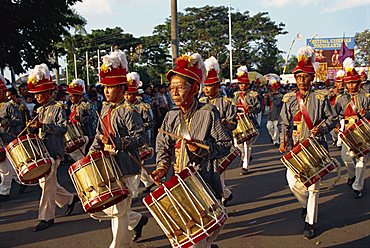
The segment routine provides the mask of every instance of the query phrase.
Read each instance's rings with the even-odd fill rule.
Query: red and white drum
[[[80,148],[86,143],[86,141],[83,134],[81,126],[79,123],[69,123],[67,127],[67,132],[64,134],[65,150],[66,153],[71,153]]]
[[[239,149],[233,146],[232,146],[230,150],[230,153],[225,157],[221,159],[219,165],[218,170],[221,175],[232,162],[236,157],[240,156],[240,154],[241,154]]]
[[[331,158],[327,150],[313,137],[309,137],[297,145],[289,152],[282,157],[281,160],[286,167],[292,171],[297,179],[307,188],[319,180],[331,171],[337,167],[335,160]]]
[[[30,135],[21,136],[17,138],[7,145],[6,149],[8,158],[12,165],[18,177],[21,182],[27,184],[31,184],[38,183],[38,179],[46,176],[50,173],[52,164],[52,160],[43,142],[37,136],[33,134],[28,134]]]
[[[152,156],[153,158],[154,153],[154,149],[150,146],[147,144],[146,144],[139,148],[139,150],[140,160],[142,161],[150,159]]]
[[[339,137],[343,142],[349,149],[351,156],[359,158],[365,155],[370,152],[370,125],[369,121],[365,118],[361,118],[363,119],[360,119],[355,123],[350,126],[341,133],[339,133]]]
[[[98,151],[87,156],[77,161],[69,167],[68,171],[77,193],[84,209],[88,213],[94,213],[100,211],[118,203],[125,199],[129,194],[128,190],[122,181],[123,174],[117,166],[113,156],[109,152],[103,151]]]
[[[194,167],[188,167],[171,178],[143,199],[144,203],[154,217],[157,222],[164,232],[173,247],[180,247],[185,248],[197,243],[207,237],[213,232],[221,227],[228,218],[225,210],[214,196],[201,177],[196,171]]]
[[[254,125],[252,120],[251,120],[247,114],[242,113],[238,113],[238,121],[237,126],[235,130],[233,130],[233,135],[236,140],[237,144],[240,144],[249,140],[258,135],[258,132]]]

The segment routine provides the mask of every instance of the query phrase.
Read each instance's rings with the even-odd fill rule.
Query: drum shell
[[[85,140],[81,126],[79,123],[69,123],[67,127],[67,131],[64,135],[65,151],[66,153],[70,153],[73,152],[84,145],[86,141]]]
[[[193,243],[197,243],[222,226],[227,219],[227,215],[224,209],[215,198],[193,167],[187,167],[176,176],[171,177],[169,180],[159,187],[149,195],[142,200],[157,221],[161,221],[160,225],[174,247],[190,247]],[[175,208],[180,205],[184,209],[182,217],[188,220],[199,224],[203,221],[204,228],[206,232],[197,226],[188,227],[188,223],[184,223]],[[176,230],[176,225],[172,223],[168,224],[168,219],[160,213],[160,209],[156,203],[157,203],[163,208],[165,212],[173,218],[177,225],[180,226],[181,234],[175,232],[171,232],[170,226]],[[191,192],[190,197],[187,197],[188,190],[179,183],[181,179],[189,188]],[[191,233],[190,238],[185,236],[183,232],[186,232],[187,226]],[[170,202],[173,196],[177,203]],[[208,214],[201,216],[196,211]],[[190,219],[186,216],[185,212],[192,217]],[[192,197],[195,196],[196,200]],[[168,189],[170,193],[166,190]]]
[[[258,135],[258,132],[254,126],[253,123],[248,116],[249,115],[243,114],[239,114],[239,118],[237,124],[237,126],[235,130],[233,130],[233,135],[237,142],[237,144],[240,144],[247,141],[252,138]]]
[[[329,154],[322,145],[321,145],[313,138],[307,138],[300,143],[296,146],[289,152],[283,156],[281,160],[285,166],[292,170],[298,180],[307,188],[322,178],[331,171],[335,169],[336,165],[329,155]]]
[[[369,121],[365,118],[359,120],[355,123],[350,126],[341,133],[339,135],[340,138],[349,149],[351,153],[355,157],[359,158],[365,155],[370,152],[370,125]]]
[[[24,136],[20,136],[7,145],[6,149],[8,158],[12,165],[20,181],[26,184],[30,184],[37,183],[39,179],[48,175],[51,171],[52,161],[46,148],[44,144],[35,134],[29,134]]]
[[[105,209],[124,200],[128,195],[129,193],[122,180],[123,175],[119,168],[115,164],[113,156],[108,152],[98,151],[83,158],[71,165],[68,171],[82,204],[84,210],[88,213],[94,213]]]

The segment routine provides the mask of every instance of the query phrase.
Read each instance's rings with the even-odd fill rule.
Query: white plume
[[[343,61],[343,66],[345,70],[345,71],[349,72],[347,71],[352,71],[352,70],[354,67],[354,60],[353,62],[352,58],[349,57],[347,58]]]
[[[138,73],[136,72],[130,72],[132,73],[128,73],[127,76],[127,81],[131,83],[134,81],[136,81],[136,82],[138,85],[140,81],[140,77]]]
[[[36,78],[37,82],[38,81],[45,79],[50,79],[50,73],[49,69],[47,65],[43,63],[44,64],[36,65],[34,68],[30,73],[28,78]]]
[[[208,76],[208,72],[212,70],[214,70],[218,73],[217,74],[220,72],[220,68],[219,64],[217,60],[214,56],[211,56],[211,57],[205,60],[204,62],[207,74]]]
[[[237,74],[239,77],[244,75],[245,74],[249,73],[248,72],[248,70],[247,66],[240,66],[237,70]]]
[[[312,63],[314,63],[316,58],[314,48],[310,46],[304,46],[299,49],[297,55],[298,61],[305,60],[303,61],[311,60]]]
[[[200,68],[202,72],[202,76],[201,83],[202,85],[206,77],[206,73],[205,66],[203,59],[199,53],[193,53],[191,56],[194,61],[193,65],[194,64],[196,64],[196,65],[199,70]]]
[[[85,89],[85,85],[84,80],[78,78],[76,79],[75,79],[70,83],[75,85],[77,86],[81,86],[83,89],[83,93],[86,93]]]
[[[344,77],[345,73],[343,70],[340,70],[336,72],[336,78],[340,78]]]
[[[104,64],[112,68],[116,68],[115,69],[119,68],[123,68],[127,69],[128,65],[127,58],[126,60],[126,55],[120,50],[116,51],[115,51],[108,55],[105,55],[103,58],[103,64]]]

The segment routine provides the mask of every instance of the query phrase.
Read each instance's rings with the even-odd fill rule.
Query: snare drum
[[[79,123],[69,123],[67,127],[67,132],[64,134],[65,150],[66,153],[70,153],[73,152],[84,145],[86,141],[83,134],[81,126]]]
[[[83,158],[72,164],[68,170],[70,176],[84,209],[88,213],[94,213],[100,211],[118,203],[127,198],[129,193],[122,180],[123,175],[121,171],[117,166],[113,156],[109,152],[103,151],[98,151]]]
[[[236,129],[234,130],[233,131],[233,135],[235,138],[237,142],[237,144],[240,144],[258,135],[258,132],[254,126],[254,125],[251,119],[246,114],[242,113],[238,113],[238,117],[239,117]]]
[[[309,137],[301,142],[296,146],[289,152],[282,157],[281,160],[286,167],[291,170],[297,179],[307,188],[316,182],[338,166],[333,159],[329,155],[328,151],[313,137]]]
[[[240,155],[240,150],[237,148],[233,146],[232,146],[230,150],[230,153],[225,157],[220,160],[219,166],[218,168],[219,174],[222,174],[226,169],[232,162],[236,157]]]
[[[8,158],[12,165],[20,181],[26,184],[30,184],[37,183],[38,179],[46,176],[50,173],[52,164],[52,160],[43,142],[35,134],[29,134],[25,136],[21,136],[17,138],[7,145],[6,149]]]
[[[355,123],[350,126],[341,133],[339,135],[340,138],[348,148],[352,157],[360,158],[370,152],[370,125],[369,121],[365,118],[362,118]]]
[[[193,167],[186,167],[184,170],[172,177],[142,200],[166,235],[173,247],[180,247],[185,248],[197,243],[207,237],[213,232],[221,227],[228,218],[225,210],[216,199],[201,177]]]

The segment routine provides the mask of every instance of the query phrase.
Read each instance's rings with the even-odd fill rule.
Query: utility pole
[[[179,53],[179,48],[178,27],[177,8],[177,0],[171,0],[171,38],[172,58],[172,63],[174,64],[177,57],[178,57]]]
[[[233,50],[232,43],[232,33],[231,16],[231,0],[228,1],[229,15],[229,45],[230,61],[230,83],[232,82],[233,76],[233,71],[232,67],[233,65],[232,61],[233,59],[232,48]]]

